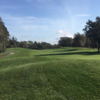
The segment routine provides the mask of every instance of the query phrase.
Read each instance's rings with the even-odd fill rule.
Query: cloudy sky
[[[66,36],[73,37],[74,34],[78,32],[83,33],[82,29],[83,29],[85,25],[88,20],[89,19],[94,21],[97,16],[100,16],[100,0],[0,0],[0,16],[3,20],[11,36],[13,36],[17,38],[17,40],[22,41],[26,41],[30,40],[35,41],[40,41],[38,42],[45,41],[54,44],[59,40],[59,37]]]

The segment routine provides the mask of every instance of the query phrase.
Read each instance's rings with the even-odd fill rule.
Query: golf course
[[[7,49],[5,53],[0,54],[0,100],[100,100],[100,55],[98,52],[97,54],[97,49],[93,49],[76,47],[62,47],[64,48],[50,49],[40,50],[36,50],[21,48],[13,48]]]

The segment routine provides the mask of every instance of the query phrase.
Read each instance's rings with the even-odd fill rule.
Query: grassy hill
[[[98,54],[96,49],[76,48],[65,48],[42,50],[34,50],[18,48],[10,48],[3,54],[2,55],[0,59],[0,100],[100,100],[100,54]],[[10,52],[14,52],[16,54],[9,55]]]

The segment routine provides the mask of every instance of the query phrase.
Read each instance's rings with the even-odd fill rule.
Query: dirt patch
[[[11,55],[15,54],[15,52],[6,51],[6,52],[0,54],[0,58],[1,58]]]
[[[9,56],[10,55],[15,54],[14,52],[10,52]]]

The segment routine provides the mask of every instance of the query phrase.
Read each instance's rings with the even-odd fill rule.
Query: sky
[[[93,21],[95,21],[96,16],[100,16],[100,0],[0,0],[0,16],[5,24],[9,32],[11,37],[13,36],[17,38],[18,41],[27,41],[32,40],[30,41],[45,42],[43,41],[53,44],[57,44],[57,43],[61,36],[62,37],[66,37],[64,36],[70,37],[74,37],[74,34],[78,32],[82,34],[84,33],[83,30],[84,26],[85,28],[86,23],[89,19]]]

